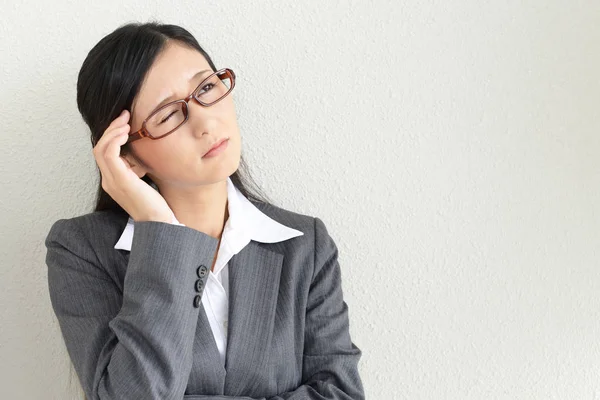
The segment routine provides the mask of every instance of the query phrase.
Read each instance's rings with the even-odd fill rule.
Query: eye
[[[179,111],[174,111],[172,112],[163,119],[160,121],[160,125],[161,124],[169,120],[172,116],[178,112]]]
[[[201,88],[202,89],[198,91],[198,94],[202,94],[202,90],[209,91],[215,86],[213,83],[209,83],[207,84]]]

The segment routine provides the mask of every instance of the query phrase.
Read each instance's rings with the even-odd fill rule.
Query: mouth
[[[219,149],[220,151],[222,147],[224,148],[226,144],[226,142],[230,139],[228,138],[223,138],[213,145],[203,156],[204,157],[213,153],[211,152],[218,152]]]

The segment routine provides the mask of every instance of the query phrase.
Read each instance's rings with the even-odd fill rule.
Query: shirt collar
[[[243,194],[233,183],[229,176],[227,182],[228,206],[229,216],[224,228],[221,245],[226,243],[231,249],[234,254],[240,250],[251,240],[266,243],[272,243],[284,241],[304,234],[303,232],[293,229],[274,220],[261,211],[243,195]],[[127,225],[113,248],[130,251],[133,239],[134,227],[134,222],[132,218],[129,218]],[[174,218],[174,223],[182,225],[176,218]]]

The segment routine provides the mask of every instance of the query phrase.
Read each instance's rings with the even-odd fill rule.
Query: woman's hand
[[[128,110],[123,110],[119,117],[113,120],[93,149],[93,153],[101,172],[101,186],[135,221],[155,221],[172,223],[174,214],[160,193],[143,180],[133,170],[127,159],[120,155],[121,148],[127,141],[130,127],[128,123],[130,114]]]

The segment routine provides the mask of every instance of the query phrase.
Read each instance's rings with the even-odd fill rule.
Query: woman
[[[179,26],[152,23],[123,25],[101,40],[90,52],[82,65],[77,84],[77,105],[92,134],[93,153],[101,175],[95,212],[54,222],[46,239],[49,292],[70,357],[87,399],[365,399],[357,365],[362,352],[351,342],[347,306],[343,299],[337,248],[321,219],[284,210],[250,192],[241,171],[241,141],[231,92],[235,85],[235,72],[226,68],[218,69],[190,33]]]

